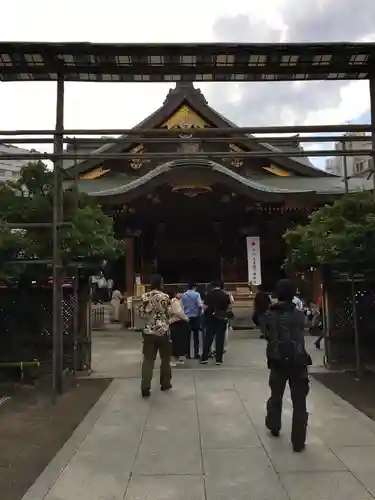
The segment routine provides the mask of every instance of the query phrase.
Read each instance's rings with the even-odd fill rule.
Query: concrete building
[[[368,175],[371,170],[373,165],[373,161],[371,156],[354,156],[347,156],[347,173],[349,178],[351,177],[364,176]],[[326,171],[331,174],[343,177],[344,175],[344,158],[341,156],[327,158],[326,165]],[[356,134],[347,133],[346,136],[355,135],[363,135],[363,141],[350,141],[346,142],[346,149],[350,151],[359,149],[363,150],[367,149],[371,150],[371,140],[366,133],[354,133]],[[343,145],[340,141],[335,144],[335,150],[339,151],[343,149]]]
[[[3,159],[2,156],[4,154],[16,154],[29,153],[30,151],[26,149],[21,148],[11,145],[0,144],[0,182],[4,182],[8,180],[17,180],[20,174],[21,168],[28,163],[28,160],[7,159]]]

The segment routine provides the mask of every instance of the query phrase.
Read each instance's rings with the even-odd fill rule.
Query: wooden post
[[[126,285],[126,296],[134,296],[134,237],[127,237],[125,240],[125,263]]]

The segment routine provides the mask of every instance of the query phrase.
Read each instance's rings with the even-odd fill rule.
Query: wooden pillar
[[[130,296],[134,295],[134,237],[127,237],[125,240],[125,263],[126,285],[126,296]]]

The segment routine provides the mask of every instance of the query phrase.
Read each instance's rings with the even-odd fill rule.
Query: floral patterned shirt
[[[147,322],[143,333],[153,335],[164,336],[169,334],[170,325],[169,324],[169,310],[171,303],[169,296],[159,290],[153,290],[142,295],[141,304],[139,310],[140,317],[147,317]]]

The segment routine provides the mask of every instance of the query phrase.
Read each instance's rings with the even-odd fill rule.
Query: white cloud
[[[325,124],[334,124],[352,121],[369,109],[370,105],[369,85],[367,81],[362,81],[360,82],[352,82],[340,89],[341,102],[338,107],[327,108],[314,110],[309,113],[305,123],[310,125]]]

